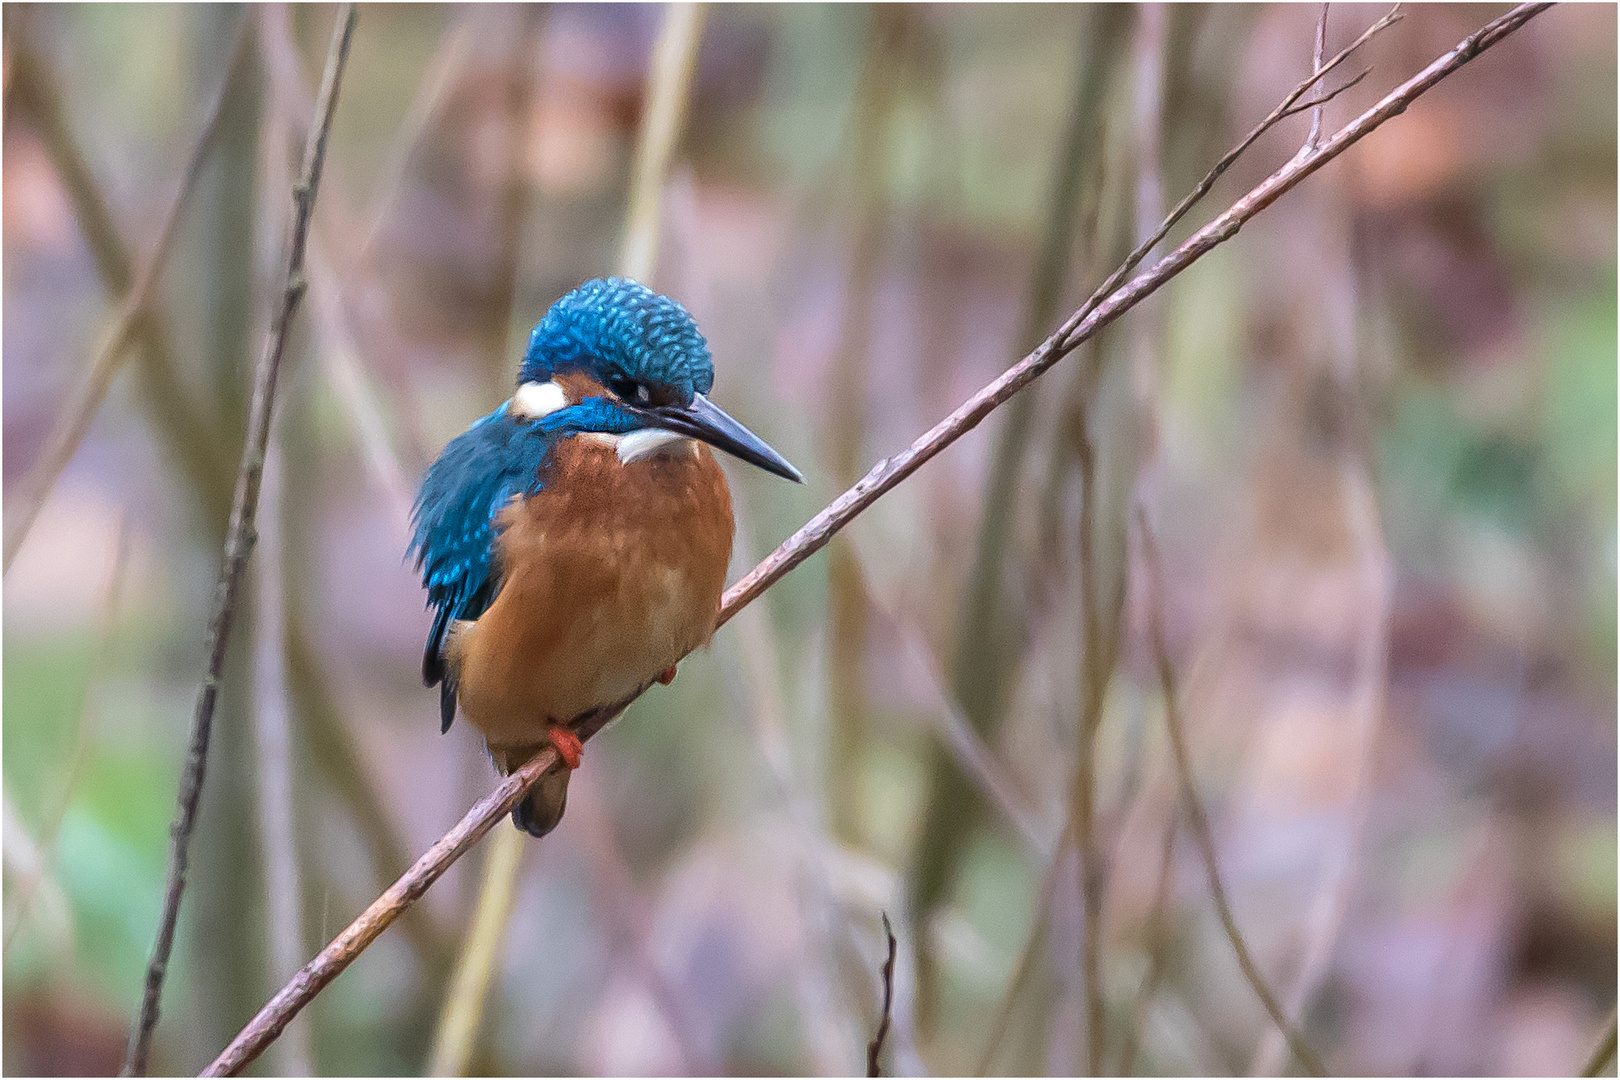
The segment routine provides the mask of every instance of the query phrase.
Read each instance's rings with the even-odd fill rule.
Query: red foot
[[[658,674],[655,680],[660,683],[666,685],[670,684],[676,676],[677,670],[676,665],[671,665]]]
[[[582,758],[582,743],[574,733],[561,727],[551,727],[548,732],[550,742],[569,770],[578,769]]]

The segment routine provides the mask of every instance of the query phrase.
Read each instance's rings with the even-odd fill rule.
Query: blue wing
[[[540,471],[557,436],[550,426],[508,417],[504,404],[449,443],[427,472],[414,508],[415,529],[411,547],[435,616],[424,651],[423,676],[425,685],[441,684],[441,728],[447,731],[454,716],[456,687],[443,657],[444,636],[452,620],[475,620],[494,602],[502,583],[494,555],[495,515],[515,495],[527,497],[541,488]]]

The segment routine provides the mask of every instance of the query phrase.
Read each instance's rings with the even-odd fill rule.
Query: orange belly
[[[645,458],[622,464],[607,440],[577,435],[558,445],[548,483],[540,493],[504,509],[495,553],[504,583],[495,603],[475,622],[453,630],[448,653],[464,715],[481,730],[501,766],[513,769],[547,741],[547,728],[567,724],[587,711],[628,697],[712,636],[730,556],[734,528],[727,483],[707,447],[687,440]]]

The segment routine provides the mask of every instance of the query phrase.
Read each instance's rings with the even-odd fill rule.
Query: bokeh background
[[[1234,961],[1178,798],[1149,630],[1161,612],[1194,766],[1237,919],[1262,971],[1335,1072],[1568,1074],[1597,1041],[1616,990],[1616,13],[1606,4],[1544,14],[1328,167],[933,462],[739,618],[590,745],[561,828],[524,848],[516,901],[469,1068],[490,1073],[858,1072],[878,1017],[883,910],[900,940],[888,1069],[1073,1073],[1089,1067],[1084,938],[1095,943],[1105,1068],[1146,1073],[1275,1073],[1294,1068]],[[413,487],[442,444],[507,394],[525,333],[560,293],[615,268],[660,6],[364,6],[314,221],[311,290],[288,354],[250,594],[235,633],[154,1068],[194,1072],[315,951],[494,783],[492,767],[465,723],[439,736],[436,695],[418,685],[424,597],[404,553]],[[4,578],[4,1067],[7,1074],[115,1072],[159,911],[168,833],[248,395],[281,266],[289,185],[334,15],[332,7],[6,6],[4,44],[4,469],[7,509],[153,241],[210,101],[230,74],[221,129],[136,347]],[[735,577],[882,456],[902,448],[1056,325],[1218,157],[1308,72],[1317,6],[717,6],[705,17],[684,130],[663,193],[654,285],[687,304],[713,344],[718,400],[804,469],[802,489],[728,462],[739,520]],[[479,884],[482,849],[462,861],[313,1006],[260,1072],[413,1073],[422,1070]],[[1372,74],[1325,109],[1331,131],[1503,8],[1418,5],[1344,68]],[[1174,242],[1293,155],[1310,124],[1302,115],[1259,141],[1170,240]],[[1069,820],[1091,777],[1098,924],[1085,928]],[[1334,5],[1330,54],[1383,11]],[[1163,553],[1162,603],[1148,588],[1139,502]],[[242,19],[253,34],[238,69],[229,60]]]

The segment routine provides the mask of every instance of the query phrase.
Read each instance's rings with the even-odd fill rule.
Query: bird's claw
[[[581,763],[583,746],[578,736],[571,731],[560,727],[551,727],[548,733],[549,740],[560,758],[570,771],[577,769]]]

